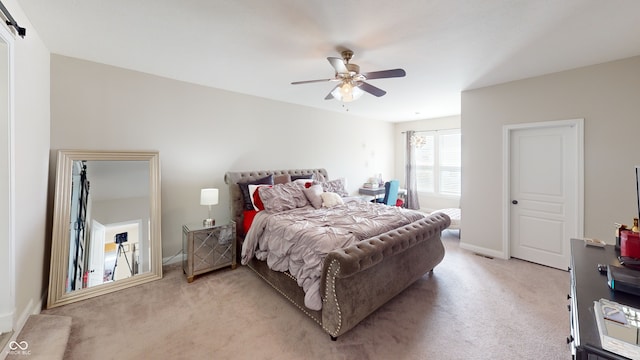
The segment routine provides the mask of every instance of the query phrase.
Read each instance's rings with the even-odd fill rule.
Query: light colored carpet
[[[34,360],[46,360],[63,359],[65,352],[71,329],[72,317],[54,315],[38,314],[40,315],[30,315],[22,329],[17,336],[6,357],[7,360],[25,359]]]
[[[11,339],[13,332],[7,332],[3,333],[0,333],[0,349],[2,349],[3,353],[0,353],[0,359],[4,356],[6,357],[7,352],[9,351],[8,344]]]
[[[187,283],[180,266],[166,266],[164,279],[103,296],[45,311],[49,314],[68,315],[74,319],[66,359],[232,359],[514,359],[569,359],[571,355],[565,340],[570,331],[566,297],[569,286],[569,276],[566,272],[514,259],[506,261],[478,256],[459,248],[457,232],[445,231],[443,237],[446,249],[445,258],[432,274],[425,276],[335,342],[315,323],[262,281],[250,270],[241,266],[235,270],[225,269],[197,277],[192,284]]]

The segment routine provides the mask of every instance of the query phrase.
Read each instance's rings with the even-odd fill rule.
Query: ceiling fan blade
[[[333,91],[341,85],[342,84],[339,84],[335,86],[327,95],[324,99],[327,100],[335,99],[334,98],[333,94],[332,96]]]
[[[322,79],[314,80],[300,81],[292,82],[291,84],[295,85],[299,84],[316,83],[321,82],[334,81],[335,79],[331,78],[333,79]]]
[[[332,57],[328,57],[327,59],[338,74],[350,73],[346,66],[344,61],[342,58]]]
[[[392,70],[388,70],[371,72],[363,74],[368,80],[373,79],[385,78],[404,77],[406,74],[405,70],[401,69],[390,69]]]
[[[365,91],[377,97],[380,97],[386,94],[386,91],[383,90],[379,88],[369,84],[365,82],[359,82],[358,86],[361,90]]]

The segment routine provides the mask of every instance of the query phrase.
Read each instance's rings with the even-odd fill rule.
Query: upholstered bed
[[[250,256],[243,259],[247,266],[320,326],[333,340],[351,329],[373,312],[435,267],[444,258],[444,248],[440,238],[441,232],[449,226],[450,220],[446,214],[439,213],[430,215],[411,216],[406,224],[383,232],[377,235],[351,241],[348,246],[329,251],[324,256],[320,265],[319,290],[322,308],[312,311],[305,303],[305,292],[291,272],[271,270],[266,262]],[[244,216],[248,217],[246,199],[247,183],[258,183],[266,177],[312,178],[323,186],[330,182],[325,169],[298,169],[294,170],[268,170],[225,173],[225,181],[229,188],[232,219],[237,223],[238,249],[242,249],[245,239],[253,239],[255,225],[248,231]],[[268,217],[269,210],[261,214]],[[367,206],[386,207],[379,204]],[[260,194],[266,195],[266,191],[260,190]],[[362,205],[353,205],[355,210]],[[398,209],[406,214],[408,210]],[[244,255],[250,252],[243,250]]]

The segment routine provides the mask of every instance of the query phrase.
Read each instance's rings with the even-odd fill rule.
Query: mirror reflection
[[[104,294],[154,280],[162,278],[160,183],[159,156],[157,152],[113,152],[62,150],[58,152],[54,203],[50,279],[47,306],[49,308]]]
[[[72,166],[72,180],[68,275],[66,292],[120,280],[150,271],[150,247],[149,228],[150,222],[149,195],[149,163],[145,161],[97,161],[75,160]]]

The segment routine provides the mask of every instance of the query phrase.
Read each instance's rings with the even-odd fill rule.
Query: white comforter
[[[305,306],[313,310],[320,310],[322,306],[321,295],[319,291],[323,261],[328,253],[335,249],[346,247],[358,241],[372,237],[402,226],[422,218],[426,214],[416,211],[365,202],[349,202],[344,205],[318,209],[308,206],[278,213],[259,212],[255,217],[243,244],[241,262],[246,265],[253,256],[260,260],[266,260],[269,267],[277,271],[288,271],[296,278],[298,283],[305,291]]]

